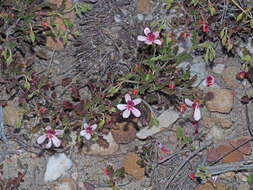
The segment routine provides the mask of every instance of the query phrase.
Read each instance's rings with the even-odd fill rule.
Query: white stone
[[[194,87],[196,87],[201,81],[205,79],[208,74],[207,70],[206,69],[206,64],[202,58],[200,57],[196,57],[193,59],[193,63],[194,63],[191,67],[190,72],[191,70],[191,76],[197,75],[197,77],[195,81],[192,85]]]
[[[167,110],[161,114],[157,119],[159,122],[159,126],[153,126],[149,128],[149,127],[142,128],[136,135],[139,139],[145,139],[149,136],[151,136],[169,127],[169,125],[173,124],[179,117],[179,113],[173,110]]]
[[[142,14],[137,14],[137,17],[139,21],[143,21],[144,17]]]
[[[220,74],[224,71],[225,65],[223,64],[218,64],[213,67],[213,72],[219,74]]]
[[[45,182],[49,181],[53,181],[64,175],[65,175],[66,171],[70,169],[72,166],[72,161],[68,158],[67,157],[64,153],[60,153],[52,156],[48,159],[46,171],[44,176],[44,180]]]
[[[208,139],[213,139],[213,138],[217,140],[221,140],[224,139],[224,130],[220,128],[219,128],[216,126],[212,128],[208,134]]]
[[[105,148],[101,146],[97,143],[93,144],[90,146],[88,147],[90,148],[84,147],[83,150],[85,153],[85,154],[92,155],[99,155],[101,156],[110,155],[117,151],[119,147],[119,145],[115,142],[111,133],[107,134],[109,135],[103,135],[104,139],[106,139],[109,144],[109,147],[107,148]]]

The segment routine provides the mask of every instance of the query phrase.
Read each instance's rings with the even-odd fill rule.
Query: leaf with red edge
[[[220,157],[220,155],[215,148],[210,148],[212,149],[208,149],[207,152],[207,160],[210,162],[212,162],[216,160]]]
[[[68,85],[72,82],[72,78],[68,77],[63,79],[62,80],[62,86],[65,87]]]
[[[71,109],[72,111],[73,107],[73,104],[71,102],[67,101],[63,101],[63,107],[66,109]]]
[[[85,107],[84,100],[81,100],[80,102],[75,105],[74,106],[74,110],[76,113],[77,114],[81,116],[84,116],[85,112]]]
[[[72,92],[71,96],[75,101],[79,101],[81,97],[78,89],[76,86],[72,86]]]
[[[86,189],[87,190],[95,190],[95,186],[93,184],[86,182],[84,182],[84,186]]]
[[[239,137],[231,140],[229,142],[234,148],[237,147],[247,141],[250,137],[248,136],[241,136],[243,137]],[[251,146],[251,142],[250,141],[238,149],[241,153],[248,155],[250,155],[252,150]]]

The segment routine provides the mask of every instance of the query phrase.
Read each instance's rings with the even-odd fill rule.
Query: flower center
[[[199,104],[200,104],[199,100],[195,100],[192,105],[193,108],[199,108]]]
[[[213,80],[211,76],[208,76],[206,80],[208,85],[211,85]]]
[[[134,102],[130,100],[128,102],[127,100],[127,105],[126,105],[128,110],[132,110],[134,106]]]
[[[47,130],[45,131],[47,132],[45,132],[48,137],[49,138],[53,138],[53,134],[54,136],[56,134],[55,130],[51,129]]]
[[[86,129],[86,132],[90,134],[92,134],[92,129],[89,125]]]
[[[155,35],[151,33],[148,33],[147,36],[147,40],[150,41],[154,41],[155,39]]]

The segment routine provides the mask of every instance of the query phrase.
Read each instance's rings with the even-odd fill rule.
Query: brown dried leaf
[[[76,86],[72,86],[72,92],[71,96],[75,101],[79,101],[81,97],[78,89]]]
[[[40,124],[38,125],[37,125],[31,128],[30,131],[31,134],[37,133],[41,128]]]
[[[97,141],[98,145],[104,148],[109,148],[109,143],[106,141],[107,140],[102,137],[104,136],[98,136],[98,140]]]
[[[68,77],[63,79],[62,80],[62,86],[65,87],[68,85],[72,82],[72,78]]]
[[[243,137],[239,137],[231,140],[229,142],[233,147],[237,147],[247,141],[250,137],[246,136],[241,136]],[[251,142],[248,142],[248,143],[239,148],[238,151],[239,151],[244,154],[249,155],[250,155],[252,150],[251,146]]]
[[[93,184],[86,182],[84,182],[84,186],[86,189],[87,190],[95,190],[95,186]]]
[[[67,101],[63,101],[63,107],[66,109],[73,109],[73,104],[71,102]]]
[[[85,107],[84,100],[81,100],[80,102],[75,105],[74,106],[74,111],[79,115],[83,116],[85,113]]]

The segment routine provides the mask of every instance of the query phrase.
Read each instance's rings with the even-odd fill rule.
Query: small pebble
[[[137,17],[139,21],[143,21],[144,20],[144,16],[142,14],[138,14]]]
[[[118,14],[117,13],[114,17],[115,22],[117,22],[118,23],[122,21],[121,16]]]

